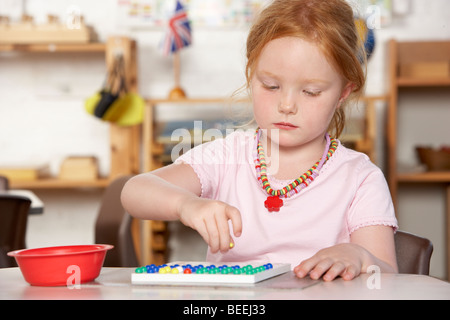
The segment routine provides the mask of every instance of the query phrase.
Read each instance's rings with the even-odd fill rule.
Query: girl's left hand
[[[365,272],[367,266],[364,262],[370,255],[364,248],[358,245],[350,243],[344,243],[320,250],[312,257],[301,262],[298,266],[294,268],[294,272],[300,279],[308,275],[313,279],[318,279],[322,277],[324,281],[331,281],[339,276],[346,280],[350,280],[358,276],[361,272]]]

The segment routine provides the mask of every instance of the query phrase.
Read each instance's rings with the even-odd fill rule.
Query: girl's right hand
[[[242,232],[242,222],[240,213],[238,209],[223,202],[219,201],[199,198],[195,197],[183,202],[179,209],[179,220],[185,225],[197,231],[209,246],[212,253],[216,253],[220,250],[223,254],[231,248],[230,244],[234,243],[231,235],[228,221],[231,220],[234,237],[239,237]]]

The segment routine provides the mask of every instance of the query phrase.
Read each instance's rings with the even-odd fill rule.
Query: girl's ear
[[[346,84],[346,85],[342,91],[339,101],[339,103],[338,107],[340,107],[340,106],[344,100],[346,100],[348,97],[353,91],[355,85],[351,82],[350,82]]]
[[[355,85],[354,83],[350,82],[344,87],[344,88],[341,95],[341,99],[344,100],[353,92]]]

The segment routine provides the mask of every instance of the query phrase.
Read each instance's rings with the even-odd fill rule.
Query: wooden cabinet
[[[64,180],[56,178],[51,178],[27,180],[10,180],[11,188],[40,189],[91,187],[106,187],[112,179],[121,175],[134,173],[138,173],[140,164],[139,155],[141,126],[121,127],[110,123],[110,141],[109,141],[111,153],[110,165],[111,166],[109,177],[92,180]],[[80,54],[92,52],[104,53],[107,67],[109,67],[113,62],[114,55],[119,52],[123,55],[126,73],[126,79],[128,88],[132,91],[137,92],[137,62],[136,41],[125,37],[111,37],[104,43],[50,44],[0,44],[0,51],[6,52],[11,51],[19,51],[31,53],[47,53],[50,55],[54,53],[71,53],[75,52]],[[93,88],[93,92],[98,89],[100,88]]]
[[[447,220],[450,221],[450,171],[404,171],[399,167],[398,158],[399,145],[398,140],[399,122],[399,98],[405,89],[420,90],[427,88],[434,88],[434,90],[442,90],[448,93],[450,89],[450,41],[406,42],[398,42],[392,39],[389,43],[389,62],[390,98],[387,119],[388,169],[388,181],[394,203],[396,205],[399,185],[403,183],[426,183],[441,184],[447,187]],[[447,272],[450,277],[450,226],[447,222]],[[424,123],[420,130],[426,130],[433,125]],[[443,134],[448,133],[449,128],[447,126],[441,129]],[[409,106],[401,106],[406,109]],[[450,107],[447,102],[446,107]]]
[[[389,183],[394,201],[396,203],[398,184],[402,182],[411,182],[450,183],[450,171],[432,172],[399,172],[397,156],[398,144],[398,99],[402,89],[407,88],[435,87],[444,90],[450,90],[450,72],[449,68],[450,60],[450,42],[398,42],[392,39],[389,44],[389,59],[390,97],[387,122],[388,164]],[[426,66],[438,66],[447,67],[442,76],[433,74],[427,75],[426,71],[414,73],[407,73],[408,67],[413,65],[422,66],[418,69],[426,69]]]

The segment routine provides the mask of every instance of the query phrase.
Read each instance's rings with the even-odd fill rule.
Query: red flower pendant
[[[264,202],[265,207],[267,208],[269,212],[274,212],[272,211],[278,212],[283,205],[283,200],[281,199],[277,196],[270,196],[266,198],[268,199]]]

